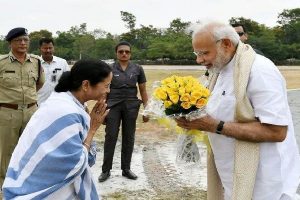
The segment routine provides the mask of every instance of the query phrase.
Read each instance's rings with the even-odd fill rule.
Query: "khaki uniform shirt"
[[[18,61],[11,51],[9,54],[0,56],[0,103],[21,104],[29,104],[33,103],[37,101],[37,96],[36,87],[37,81],[42,82],[44,81],[43,73],[39,63],[39,57],[35,55],[30,54],[26,54],[26,58],[23,64]]]

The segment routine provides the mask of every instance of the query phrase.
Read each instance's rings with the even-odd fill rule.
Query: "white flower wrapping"
[[[174,119],[177,118],[183,117],[190,121],[195,119],[200,118],[206,115],[205,107],[202,108],[187,114],[178,113],[180,114],[174,114],[167,116],[164,112],[162,103],[159,100],[151,99],[149,103],[144,110],[142,114],[148,116],[149,116],[153,119],[157,119],[160,124],[168,128],[169,131],[175,135],[178,135],[176,146],[176,159],[177,163],[186,165],[190,166],[200,164],[200,157],[199,150],[197,144],[198,141],[205,141],[204,133],[200,131],[196,130],[188,130],[178,127]]]
[[[155,82],[153,95],[142,113],[143,115],[151,117],[153,119],[157,119],[159,123],[167,127],[172,132],[179,134],[177,145],[177,162],[192,165],[200,163],[200,156],[198,147],[196,142],[201,141],[205,142],[207,136],[199,130],[188,130],[178,127],[174,119],[183,117],[191,121],[206,115],[205,105],[210,94],[210,93],[204,86],[200,84],[198,80],[190,76],[186,77],[172,76],[161,81]]]

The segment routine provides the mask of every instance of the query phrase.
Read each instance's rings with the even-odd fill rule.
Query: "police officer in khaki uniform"
[[[44,80],[44,76],[41,67],[39,57],[35,55],[28,54],[27,52],[29,45],[29,39],[27,29],[23,28],[14,28],[8,32],[6,39],[10,46],[11,50],[8,55],[0,55],[0,163],[1,167],[0,172],[0,186],[2,187],[8,165],[13,151],[23,130],[30,118],[37,108],[36,104],[37,98],[37,90],[42,87]]]

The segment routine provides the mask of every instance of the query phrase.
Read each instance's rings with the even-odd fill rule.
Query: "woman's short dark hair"
[[[122,41],[118,43],[115,47],[115,52],[117,52],[119,46],[123,45],[128,46],[130,47],[130,51],[131,49],[131,44],[129,42],[125,41]]]
[[[111,67],[109,65],[102,61],[96,60],[78,60],[71,69],[71,71],[64,72],[59,80],[59,81],[55,88],[55,91],[58,92],[74,91],[78,90],[81,86],[82,85],[82,81],[87,80],[89,81],[92,86],[97,84],[107,78],[112,71]]]

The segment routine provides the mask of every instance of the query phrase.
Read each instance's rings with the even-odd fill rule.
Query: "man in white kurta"
[[[295,138],[293,124],[287,98],[286,85],[284,79],[277,68],[269,59],[257,54],[253,54],[253,60],[246,62],[241,62],[240,58],[244,52],[237,48],[244,45],[239,41],[239,37],[235,31],[231,26],[216,22],[211,22],[195,27],[194,26],[193,38],[192,42],[197,63],[205,66],[211,71],[218,71],[219,73],[217,80],[207,104],[207,111],[208,115],[196,120],[190,121],[183,119],[178,119],[177,124],[181,127],[188,129],[197,129],[208,132],[209,139],[214,157],[214,162],[224,190],[224,199],[231,200],[234,195],[237,199],[248,200],[236,195],[233,190],[236,176],[235,170],[235,148],[236,140],[259,144],[259,157],[255,180],[251,200],[290,200],[294,199],[300,180],[300,158],[298,149]],[[235,89],[240,82],[235,83],[235,67],[241,67],[239,63],[247,63],[250,67],[250,72],[247,87],[245,92],[254,112],[255,119],[251,121],[243,122],[238,121],[236,114],[236,98]],[[243,77],[241,73],[237,75]],[[247,171],[247,167],[243,170]]]
[[[251,102],[255,112],[255,116],[263,123],[278,125],[288,125],[288,130],[286,138],[283,142],[266,142],[260,144],[260,158],[253,196],[253,199],[260,200],[278,199],[284,195],[293,196],[298,185],[300,173],[299,153],[294,135],[294,130],[286,94],[286,89],[285,81],[277,68],[271,61],[264,57],[257,54],[252,67],[247,91],[247,95]],[[231,122],[234,120],[235,102],[235,98],[233,90],[233,73],[234,57],[225,67],[221,69],[219,76],[207,106],[208,113],[214,118],[227,122]],[[234,162],[234,138],[215,134],[209,134],[210,141],[214,154],[216,166],[225,190],[225,199],[230,199],[231,195],[233,166]]]
[[[68,71],[70,71],[70,68],[66,60],[62,58],[53,55],[54,53],[54,43],[53,39],[49,38],[42,38],[40,41],[41,62],[44,71],[45,77],[45,82],[42,88],[38,91],[37,96],[38,94],[38,98],[37,102],[39,106],[50,96],[58,82],[63,72]]]

